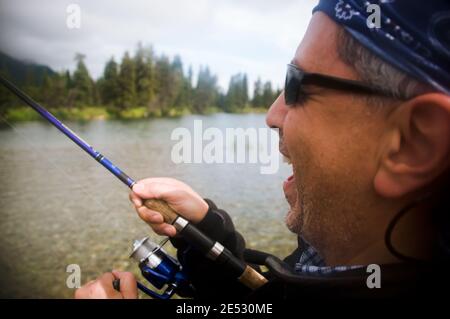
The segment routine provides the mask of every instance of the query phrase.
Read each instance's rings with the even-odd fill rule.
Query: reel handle
[[[120,292],[120,279],[114,279],[112,283],[113,284],[113,288],[117,291]]]

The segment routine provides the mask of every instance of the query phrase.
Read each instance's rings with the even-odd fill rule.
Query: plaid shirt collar
[[[363,267],[359,265],[343,266],[326,266],[325,261],[314,248],[303,240],[301,240],[301,244],[304,249],[300,256],[299,261],[295,265],[295,271],[307,274],[319,275],[323,275],[336,273],[356,269]]]

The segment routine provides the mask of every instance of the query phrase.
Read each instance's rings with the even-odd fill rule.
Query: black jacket
[[[185,243],[182,238],[172,238],[172,243],[177,249],[177,256],[179,260],[195,288],[195,292],[187,297],[206,300],[243,300],[247,301],[284,300],[296,300],[308,298],[334,299],[339,298],[378,298],[401,297],[442,297],[440,290],[435,288],[446,288],[450,282],[449,269],[448,264],[409,264],[403,263],[387,265],[381,265],[381,288],[368,288],[367,279],[370,273],[364,268],[326,275],[306,274],[294,272],[294,266],[303,251],[299,247],[282,261],[276,257],[262,252],[246,249],[244,238],[236,231],[229,215],[224,211],[220,209],[210,200],[206,200],[209,205],[209,210],[204,219],[195,226],[212,239],[219,242],[229,249],[234,255],[252,265],[255,269],[260,270],[259,265],[265,266],[270,270],[262,273],[270,281],[260,288],[253,291],[239,283],[236,278],[230,277],[225,269],[203,256],[193,248]]]

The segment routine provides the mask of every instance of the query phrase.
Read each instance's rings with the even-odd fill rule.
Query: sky
[[[125,1],[111,0],[80,1],[52,0],[0,0],[0,50],[16,58],[47,65],[57,71],[74,69],[75,65],[74,59],[75,53],[80,52],[87,56],[85,61],[92,76],[96,79],[101,76],[106,62],[112,56],[119,62],[126,50],[133,54],[139,41],[145,46],[152,45],[157,55],[165,54],[172,58],[178,53],[181,57],[186,71],[188,66],[192,65],[195,75],[201,65],[208,65],[213,73],[218,76],[220,86],[226,91],[231,75],[241,72],[247,72],[251,88],[257,77],[271,81],[275,87],[282,88],[287,64],[291,60],[309,22],[312,9],[318,0],[129,0]],[[67,28],[67,22],[69,14],[66,9],[73,3],[80,7],[80,28]]]

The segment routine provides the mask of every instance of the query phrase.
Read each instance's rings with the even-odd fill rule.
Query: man
[[[286,226],[299,236],[299,248],[281,264],[284,271],[278,271],[274,268],[267,274],[270,282],[252,293],[221,272],[220,268],[199,255],[179,239],[172,241],[178,249],[178,257],[190,275],[198,298],[243,297],[257,300],[265,297],[294,298],[301,296],[390,296],[434,292],[428,289],[444,278],[448,278],[447,271],[440,271],[449,261],[450,208],[445,195],[449,188],[450,120],[450,41],[448,33],[450,6],[446,1],[380,1],[381,28],[370,24],[366,1],[322,0],[316,8],[306,33],[288,67],[285,90],[272,105],[267,115],[267,125],[280,131],[280,151],[292,163],[293,175],[282,185],[290,208],[286,218]],[[175,237],[176,228],[163,222],[162,215],[141,205],[144,198],[160,198],[214,239],[220,241],[238,257],[248,256],[243,238],[235,231],[230,218],[211,201],[203,199],[184,183],[168,178],[144,179],[134,186],[130,197],[138,213],[158,234]],[[135,298],[137,294],[135,281],[130,274],[116,272],[106,274],[78,290],[76,298]],[[381,265],[381,289],[369,289],[367,285],[367,265]],[[121,278],[120,293],[112,288],[113,278]]]

